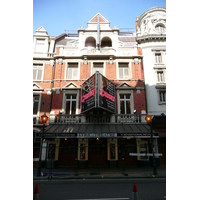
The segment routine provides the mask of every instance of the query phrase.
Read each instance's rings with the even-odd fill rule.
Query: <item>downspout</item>
[[[147,107],[148,107],[147,104],[146,89],[146,85],[145,78],[145,71],[143,67],[143,57],[142,60],[142,68],[144,76],[144,87],[145,95],[146,109],[147,114],[148,114],[147,110],[148,112]]]
[[[50,111],[49,114],[51,112],[52,106],[53,90],[54,84],[55,68],[55,62],[54,60],[53,66],[54,70],[53,68],[52,82],[51,91],[51,96],[50,107]]]

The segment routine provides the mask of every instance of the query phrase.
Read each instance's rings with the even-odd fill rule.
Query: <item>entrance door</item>
[[[88,158],[88,163],[90,167],[107,166],[107,139],[101,138],[90,138],[89,141]]]
[[[76,164],[76,160],[78,153],[78,140],[76,139],[61,139],[59,150],[59,158],[60,166],[75,166]]]

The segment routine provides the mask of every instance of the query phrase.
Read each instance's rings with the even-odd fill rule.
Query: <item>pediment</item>
[[[125,82],[123,82],[123,83],[116,87],[116,89],[133,89],[133,87],[127,83]]]
[[[42,27],[44,26],[39,27],[36,31],[36,34],[34,35],[43,35],[44,37],[44,35],[48,36],[48,35],[47,31]]]
[[[61,89],[79,89],[79,87],[75,84],[72,82],[71,82],[67,84]]]
[[[98,21],[98,15],[99,17],[99,23],[109,23],[109,21],[98,12],[91,20],[90,19],[88,23],[97,23]]]
[[[33,90],[42,90],[44,89],[40,87],[37,83],[33,83]]]

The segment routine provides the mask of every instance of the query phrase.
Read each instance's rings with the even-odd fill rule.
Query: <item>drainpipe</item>
[[[143,57],[141,63],[142,61],[142,68],[144,76],[144,87],[145,95],[146,109],[147,115],[148,113],[147,106],[148,108],[147,103],[146,90],[145,76],[145,71],[143,67]]]
[[[49,114],[51,112],[52,106],[53,90],[54,84],[55,68],[55,61],[54,59],[53,67],[54,69],[53,70],[52,81],[51,92],[52,90],[51,95],[50,107],[50,111]]]

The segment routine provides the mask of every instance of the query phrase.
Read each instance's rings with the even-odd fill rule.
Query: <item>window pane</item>
[[[33,80],[36,80],[36,74],[37,70],[33,70]]]
[[[67,73],[67,79],[72,79],[72,68],[68,68]]]
[[[124,101],[120,101],[120,114],[125,114],[125,112]]]
[[[119,79],[123,79],[123,68],[119,68]]]
[[[129,73],[127,72],[129,72],[128,68],[124,68],[124,72],[125,78],[127,76],[128,78]]]
[[[126,113],[124,114],[131,114],[130,105],[130,101],[126,101]]]
[[[72,113],[70,114],[75,114],[76,112],[76,101],[72,101]]]
[[[66,101],[66,114],[70,114],[70,101]]]
[[[37,75],[37,80],[42,80],[42,70],[37,70],[38,74]]]
[[[36,115],[37,115],[38,109],[38,102],[35,101],[33,107],[33,114]]]
[[[79,69],[75,68],[73,70],[73,79],[78,79],[78,70]]]
[[[71,95],[72,97],[72,99],[76,99],[76,94]]]

